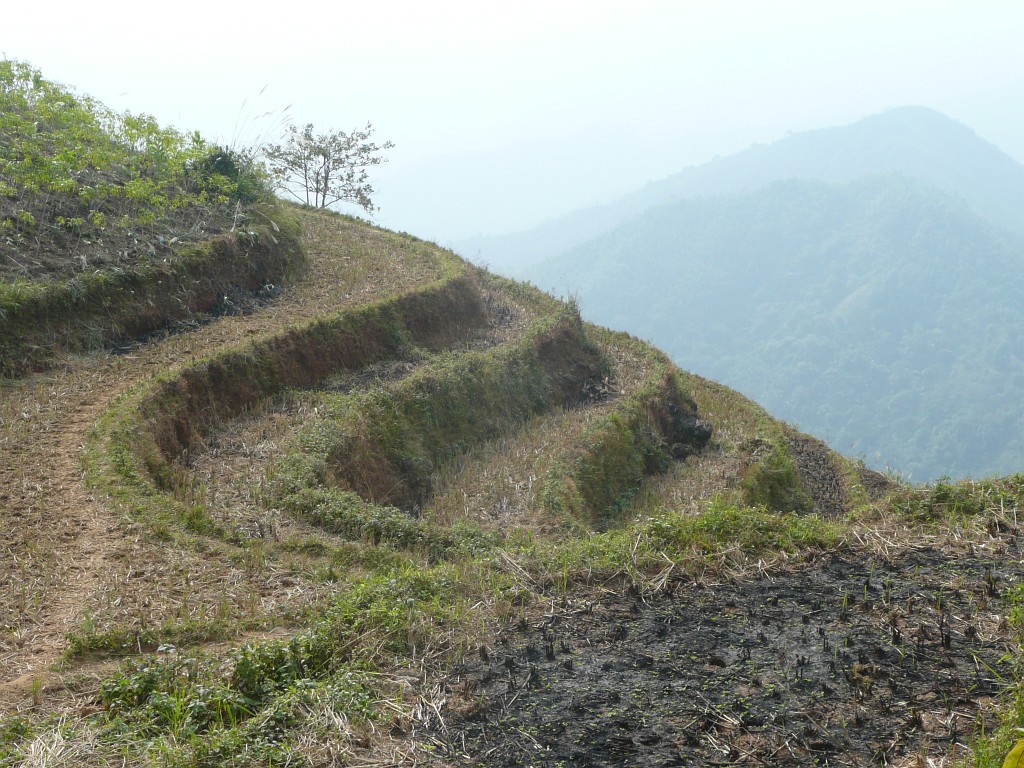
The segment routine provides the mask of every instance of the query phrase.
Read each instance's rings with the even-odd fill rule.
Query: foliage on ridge
[[[218,147],[194,133],[186,135],[159,125],[151,116],[114,112],[97,101],[44,78],[38,70],[18,61],[0,60],[0,257],[0,275],[33,277],[50,272],[70,274],[88,269],[166,256],[175,242],[202,239],[233,226],[236,205],[270,198],[270,189],[264,173],[247,153]]]

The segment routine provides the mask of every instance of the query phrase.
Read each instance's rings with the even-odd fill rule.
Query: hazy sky
[[[171,3],[53,1],[7,4],[0,29],[0,54],[31,62],[48,77],[74,86],[112,107],[153,114],[161,121],[231,144],[274,138],[286,120],[347,129],[373,121],[380,138],[395,141],[390,163],[377,176],[380,223],[441,241],[519,229],[580,205],[614,197],[691,164],[796,130],[845,123],[891,107],[917,103],[938,108],[1024,161],[1024,3],[1019,0],[752,0],[664,1],[530,0],[499,4],[458,0],[247,4],[186,0]]]

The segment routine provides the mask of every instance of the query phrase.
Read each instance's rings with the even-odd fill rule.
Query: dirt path
[[[91,621],[88,607],[114,603],[108,596],[110,583],[138,582],[136,612],[144,621],[150,600],[145,580],[156,572],[153,588],[180,583],[209,582],[215,590],[216,578],[197,578],[212,567],[194,554],[173,552],[140,540],[134,524],[87,489],[82,479],[81,448],[92,425],[117,397],[158,372],[262,334],[268,334],[306,318],[373,300],[425,281],[437,273],[430,254],[413,240],[384,233],[375,235],[334,216],[308,216],[304,236],[311,263],[310,271],[300,284],[249,316],[226,316],[159,340],[130,347],[125,354],[96,353],[63,359],[49,372],[0,384],[0,713],[24,705],[35,680],[42,679],[67,647],[66,635]],[[191,596],[179,596],[179,605]]]

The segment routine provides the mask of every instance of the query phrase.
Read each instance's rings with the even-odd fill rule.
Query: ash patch
[[[997,595],[1012,575],[1004,564],[959,561],[954,569],[939,551],[908,552],[896,565],[833,556],[806,564],[799,572],[744,582],[678,584],[654,598],[623,592],[556,611],[542,619],[506,629],[493,646],[466,660],[449,681],[448,704],[432,733],[452,762],[468,766],[574,766],[883,765],[920,752],[950,755],[960,750],[987,716],[986,729],[995,725],[985,706],[998,691],[1008,644]]]
[[[814,512],[828,518],[834,519],[842,517],[847,512],[848,502],[844,479],[833,454],[824,443],[808,436],[794,434],[789,437],[788,442],[802,486],[814,503]]]

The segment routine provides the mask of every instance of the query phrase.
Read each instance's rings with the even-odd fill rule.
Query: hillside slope
[[[6,762],[57,754],[90,766],[117,762],[170,765],[371,762],[378,764],[517,765],[535,741],[561,761],[623,766],[642,760],[713,761],[723,745],[768,756],[787,738],[795,764],[812,764],[826,750],[866,759],[879,749],[893,761],[931,737],[930,754],[958,754],[965,740],[939,741],[943,712],[920,703],[936,685],[958,701],[958,716],[972,721],[999,687],[995,677],[973,675],[970,687],[942,671],[981,660],[998,671],[1006,650],[994,596],[1015,583],[1007,548],[1020,483],[901,489],[790,429],[733,391],[676,369],[662,354],[630,337],[581,324],[573,311],[532,289],[478,272],[430,245],[326,213],[302,214],[310,272],[291,289],[247,315],[228,316],[114,353],[66,356],[53,371],[6,382],[2,394],[5,672],[0,752]],[[893,625],[902,633],[941,627],[919,643],[913,674],[900,661],[882,606],[921,603]],[[789,686],[783,700],[815,714],[815,733],[768,717],[800,651],[800,675],[814,687]],[[877,715],[861,705],[869,680],[886,679],[899,696]],[[708,691],[689,725],[671,714],[690,685]],[[816,631],[821,653],[803,649],[800,627]],[[761,616],[787,630],[766,646]],[[747,619],[722,636],[719,624],[736,611]],[[568,708],[588,715],[567,722],[544,713]],[[811,586],[799,574],[809,567],[823,576]],[[844,692],[824,699],[812,693],[823,685]],[[756,690],[739,685],[734,675],[762,681]],[[857,653],[831,656],[841,641]],[[857,716],[859,734],[839,726]],[[912,707],[921,724],[905,729]],[[870,672],[857,658],[874,653]]]
[[[303,266],[296,225],[278,204],[265,171],[248,152],[212,145],[195,133],[186,136],[148,116],[116,112],[66,86],[49,81],[28,64],[0,59],[0,376],[45,368],[60,351],[81,350],[156,331],[176,322],[191,321],[196,313],[231,311],[234,300],[250,302],[292,278]]]
[[[731,389],[678,369],[661,351],[633,337],[583,322],[577,306],[473,267],[436,246],[330,213],[274,202],[253,159],[163,130],[146,118],[114,115],[29,71],[0,61],[0,241],[7,266],[0,273],[0,550],[0,766],[141,766],[398,765],[457,766],[718,764],[746,759],[768,764],[940,762],[975,752],[984,766],[1001,759],[1022,718],[1010,708],[1018,667],[1021,476],[914,488],[896,483],[791,428]],[[194,222],[183,245],[180,213]]]

